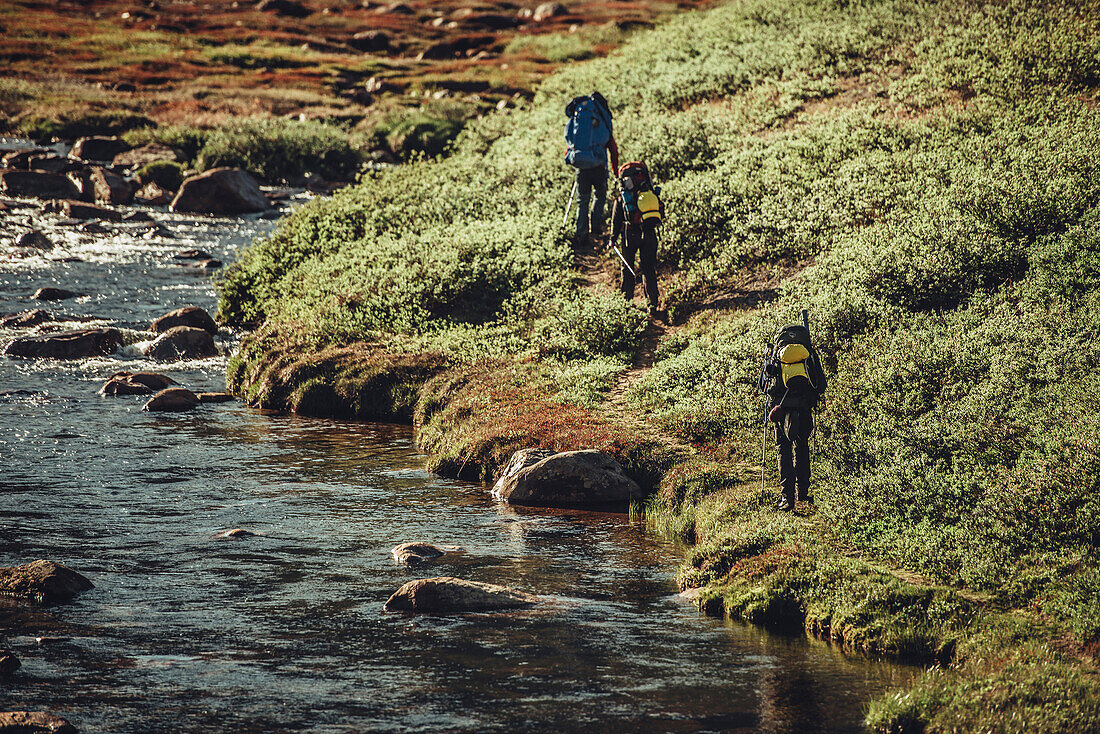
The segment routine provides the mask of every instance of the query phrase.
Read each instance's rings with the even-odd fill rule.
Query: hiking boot
[[[795,504],[794,499],[785,494],[781,494],[776,507],[781,511],[787,512],[795,510]]]
[[[798,491],[798,501],[813,503],[814,501],[813,497],[809,493],[808,488],[800,488]]]

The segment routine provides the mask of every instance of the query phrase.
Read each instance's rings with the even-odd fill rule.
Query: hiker
[[[819,359],[811,344],[808,319],[804,310],[802,324],[792,324],[782,328],[769,345],[764,364],[758,379],[758,387],[765,397],[767,420],[773,423],[778,454],[781,492],[777,505],[780,510],[790,511],[795,508],[796,500],[813,502],[809,493],[810,473],[810,455],[809,442],[814,429],[813,412],[827,384]]]
[[[608,153],[614,170],[618,169],[618,148],[613,135],[612,116],[606,100],[600,93],[594,91],[591,95],[574,97],[566,107],[567,122],[565,130],[567,145],[565,161],[577,169],[574,187],[578,205],[573,247],[579,249],[602,237],[607,193],[608,171]],[[596,198],[592,202],[593,191]]]
[[[613,208],[609,247],[615,249],[620,260],[621,290],[626,300],[633,300],[635,288],[640,273],[648,300],[650,316],[658,316],[659,295],[656,272],[657,230],[664,216],[664,206],[659,197],[660,189],[654,186],[649,171],[643,162],[631,162],[623,165],[617,174],[620,191]],[[614,243],[621,233],[622,251],[617,251]],[[640,255],[640,269],[635,264],[635,254]]]

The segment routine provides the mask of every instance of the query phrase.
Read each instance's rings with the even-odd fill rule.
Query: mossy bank
[[[704,608],[766,625],[807,630],[855,649],[925,660],[930,668],[910,689],[868,704],[868,727],[883,731],[1100,731],[1098,519],[1100,304],[1100,11],[1094,3],[749,0],[691,14],[639,35],[609,57],[568,66],[543,83],[531,104],[470,123],[448,157],[366,175],[331,199],[302,207],[272,236],[248,249],[221,282],[223,319],[255,330],[230,368],[231,383],[257,405],[353,416],[411,418],[440,472],[488,479],[513,448],[529,445],[608,448],[654,490],[642,509],[655,527],[694,543],[680,581],[700,588]],[[665,303],[675,323],[639,369],[639,349],[654,332],[643,313],[604,284],[607,265],[574,258],[560,225],[571,176],[560,159],[563,104],[574,94],[596,89],[610,99],[624,160],[645,159],[661,183],[668,210],[659,252]],[[832,384],[819,423],[814,510],[781,515],[759,481],[761,414],[754,383],[764,341],[806,307]]]

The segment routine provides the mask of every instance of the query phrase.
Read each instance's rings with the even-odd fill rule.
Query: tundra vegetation
[[[337,0],[272,3],[209,0],[201,5],[183,2],[134,4],[131,0],[60,1],[14,0],[0,5],[0,67],[0,133],[44,141],[126,133],[128,141],[171,143],[185,154],[185,167],[200,171],[215,165],[241,165],[271,184],[312,173],[340,181],[350,181],[363,163],[442,155],[467,122],[499,107],[526,103],[537,83],[566,61],[605,55],[633,32],[707,0],[685,0],[679,3],[608,3],[578,0],[537,13],[537,1],[527,7],[505,0],[383,3]]]
[[[1100,527],[1100,333],[1100,7],[1088,1],[746,0],[684,15],[633,37],[611,55],[563,67],[541,85],[531,104],[468,123],[447,157],[364,174],[357,185],[299,208],[273,235],[249,248],[221,281],[221,318],[254,330],[228,368],[231,386],[255,404],[315,413],[412,419],[437,471],[490,479],[514,449],[530,446],[609,449],[653,494],[638,510],[657,528],[693,544],[679,577],[683,587],[701,587],[703,608],[762,625],[806,630],[853,649],[926,661],[929,667],[908,689],[869,703],[866,725],[876,731],[1064,732],[1100,729],[1100,574],[1096,549]],[[658,255],[672,322],[644,375],[612,401],[649,328],[644,313],[575,261],[560,224],[571,175],[561,159],[564,104],[572,95],[596,88],[611,101],[625,160],[646,160],[662,184],[668,212]],[[759,480],[761,405],[754,383],[765,341],[806,307],[832,384],[818,421],[813,511],[779,514]],[[546,45],[546,53],[579,58],[568,46]]]

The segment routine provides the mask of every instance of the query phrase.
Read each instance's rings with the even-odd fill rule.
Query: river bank
[[[679,576],[707,608],[766,625],[799,628],[849,646],[937,663],[913,688],[874,703],[867,726],[887,731],[1065,731],[1100,727],[1096,658],[1097,411],[1098,390],[1087,366],[1095,361],[1097,309],[1097,99],[1099,16],[1085,3],[1038,9],[1023,3],[876,2],[844,7],[762,1],[719,6],[641,33],[614,55],[562,69],[543,83],[530,108],[493,115],[469,127],[449,158],[380,172],[289,219],[270,240],[247,250],[222,283],[220,313],[231,323],[256,330],[229,371],[231,382],[251,401],[287,409],[387,410],[413,420],[438,470],[489,479],[514,447],[606,448],[655,491],[642,508],[649,522],[696,545]],[[624,159],[645,159],[662,186],[667,211],[659,254],[663,302],[672,324],[662,332],[614,290],[613,266],[571,249],[560,216],[571,178],[558,153],[564,105],[576,92],[598,88],[610,102]],[[820,417],[814,505],[789,516],[773,509],[775,490],[760,486],[760,407],[753,383],[765,342],[805,307],[832,386]]]
[[[569,731],[608,726],[638,731],[763,730],[858,732],[862,700],[909,681],[915,671],[885,662],[846,657],[827,647],[708,619],[679,597],[672,572],[685,550],[626,514],[513,507],[493,500],[484,485],[430,475],[407,426],[331,420],[256,410],[234,402],[171,414],[141,411],[146,396],[103,396],[97,392],[114,372],[156,369],[196,390],[221,391],[237,335],[223,329],[218,357],[153,362],[131,344],[104,356],[72,360],[0,359],[0,499],[0,567],[49,557],[86,575],[94,585],[67,604],[44,606],[0,599],[0,647],[15,653],[21,667],[1,674],[0,710],[43,710],[62,717],[79,731],[222,730],[326,732],[335,729],[422,732],[545,731],[547,721]],[[97,234],[28,205],[11,227],[41,229],[56,244],[53,251],[0,261],[0,312],[25,310],[40,284],[66,285],[85,294],[64,302],[64,311],[77,319],[93,318],[142,338],[154,317],[183,304],[215,310],[210,274],[177,263],[174,252],[199,247],[228,263],[247,242],[269,235],[273,222],[258,218],[208,218],[138,207],[156,221],[156,230],[107,222]],[[545,600],[533,610],[510,614],[418,616],[384,612],[386,597],[410,579],[440,574],[523,589]],[[390,549],[408,540],[429,540],[462,548],[416,570],[395,564]],[[6,342],[43,327],[0,328],[0,342]]]

